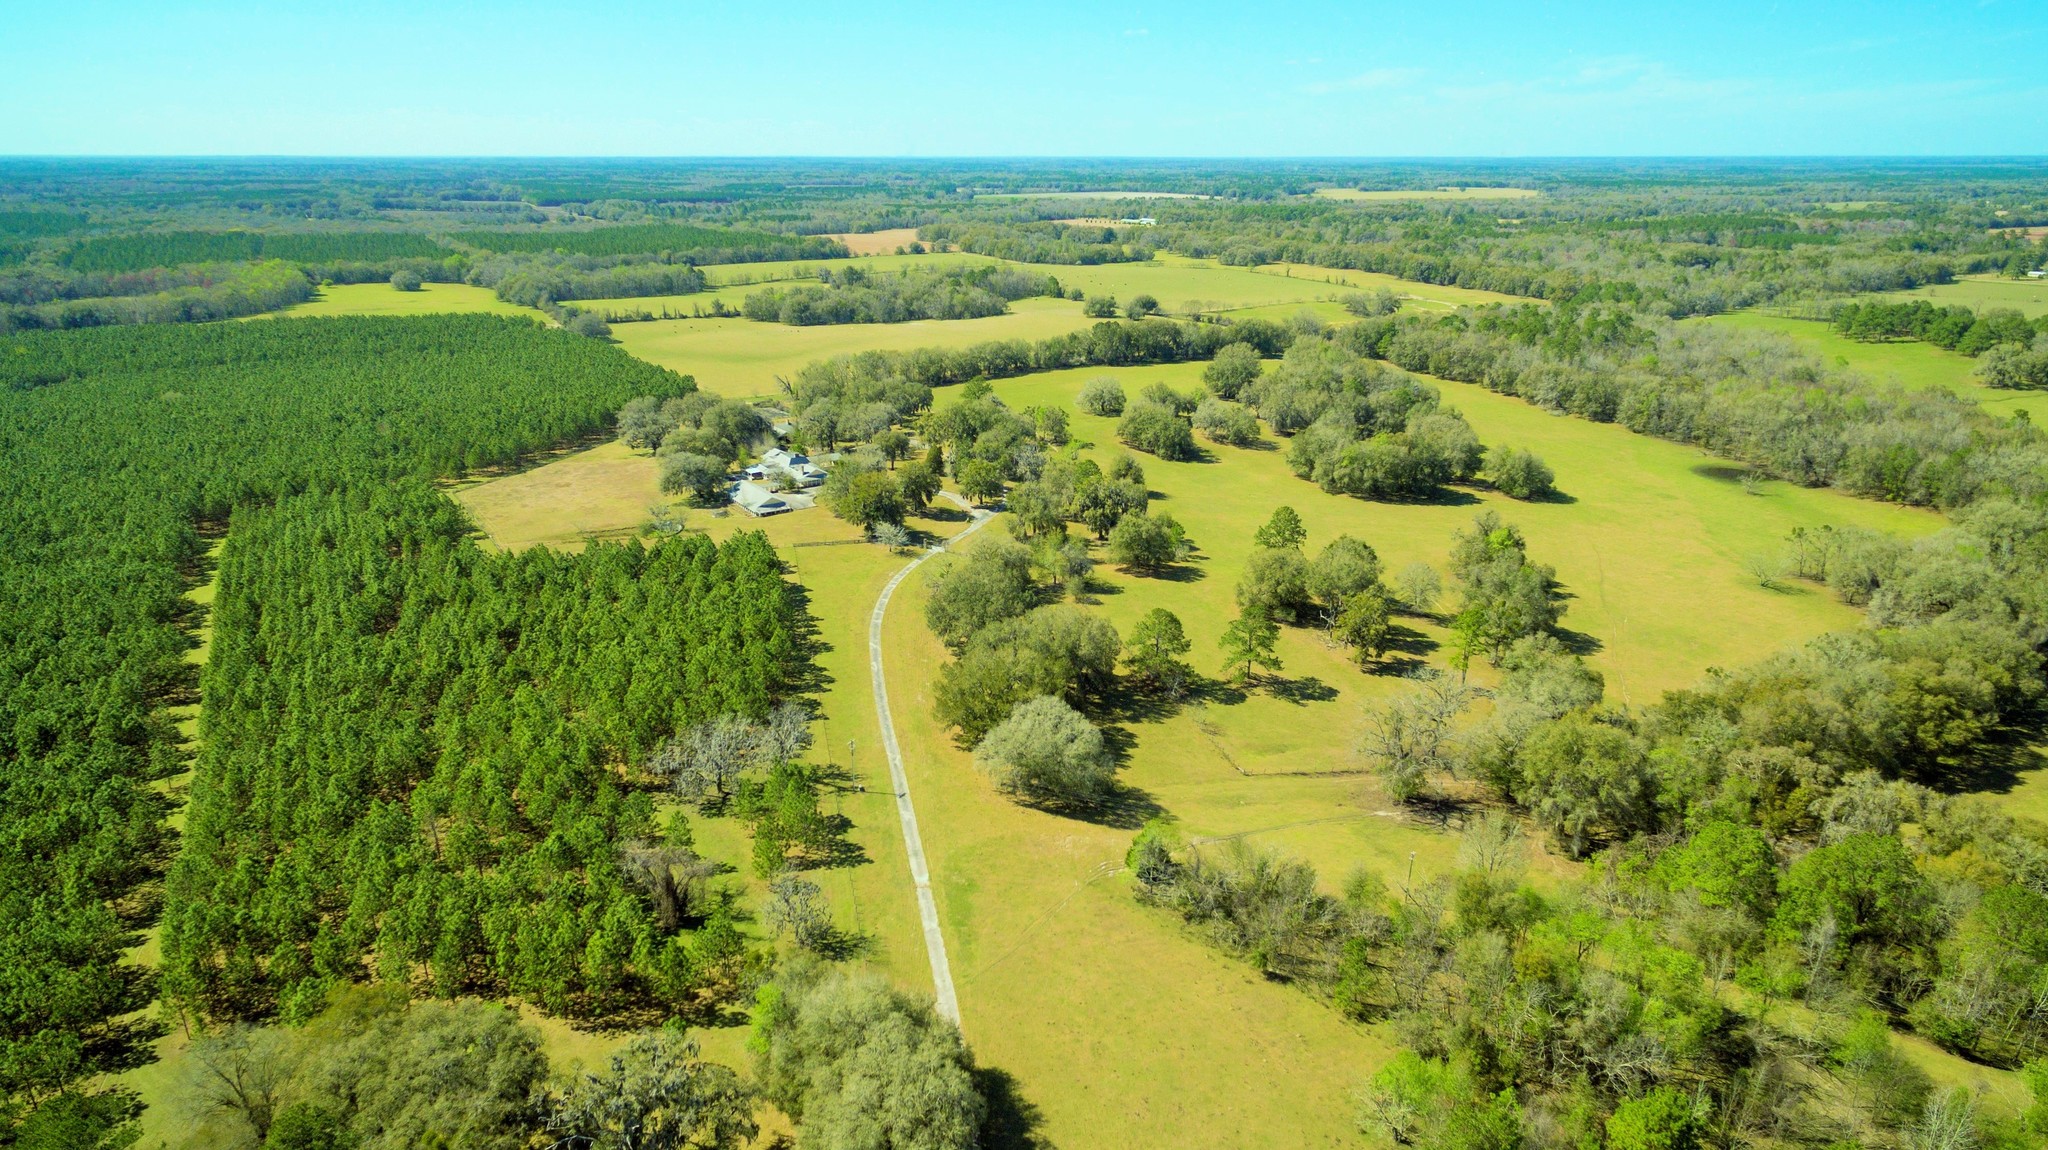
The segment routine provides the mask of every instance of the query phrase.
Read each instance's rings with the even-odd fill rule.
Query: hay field
[[[894,254],[898,248],[905,247],[917,240],[917,228],[905,228],[887,229],[863,233],[828,233],[825,238],[837,240],[846,245],[855,257]]]

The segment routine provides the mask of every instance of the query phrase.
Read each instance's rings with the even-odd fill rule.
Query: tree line
[[[1054,222],[999,225],[980,221],[931,223],[918,228],[921,241],[950,245],[964,251],[1024,263],[1086,265],[1148,261],[1154,257],[1155,246],[1140,232]]]
[[[601,257],[611,257],[665,253],[668,262],[735,263],[842,258],[849,254],[843,243],[820,236],[787,236],[765,232],[672,223],[645,223],[570,229],[506,230],[468,230],[451,233],[450,239],[457,244],[491,253],[555,253]]]
[[[0,282],[11,282],[17,296],[55,295],[54,302],[26,302],[0,308],[0,332],[67,329],[144,324],[202,323],[274,311],[311,299],[317,288],[298,266],[277,259],[254,263],[189,265],[165,276],[94,277],[85,283],[53,283],[45,276],[0,277]],[[75,297],[68,293],[102,286],[116,289],[115,295]]]
[[[1412,372],[1475,383],[1547,408],[1698,446],[1804,486],[1833,486],[1864,496],[1952,509],[2000,493],[2028,500],[2040,493],[2048,442],[2032,427],[1997,419],[1951,394],[1873,384],[1849,372],[1831,370],[1783,338],[1700,325],[1678,325],[1604,305],[1583,307],[1494,307],[1433,318],[1370,318],[1331,332],[1328,338]]]
[[[196,1118],[195,1143],[283,1150],[411,1150],[424,1146],[495,1150],[541,1145],[577,1150],[660,1148],[739,1150],[759,1136],[761,1108],[770,1105],[798,1122],[805,1145],[894,1147],[900,1150],[965,1150],[981,1144],[990,1114],[974,1061],[955,1027],[877,976],[835,971],[814,961],[794,961],[761,987],[752,1005],[750,1066],[744,1071],[703,1058],[696,1037],[677,1024],[636,1031],[596,1065],[552,1065],[540,1033],[500,1003],[470,997],[416,1002],[396,984],[337,985],[311,1017],[297,1026],[232,1025],[198,1037],[185,1055],[186,1074],[170,1088],[171,1100]],[[76,1111],[68,1125],[47,1125],[31,1133],[49,1145],[82,1146],[86,1115]]]
[[[2014,309],[1989,309],[1980,315],[1963,305],[1938,306],[1925,299],[1894,303],[1880,300],[1843,303],[1833,310],[1832,324],[1838,333],[1858,341],[1875,342],[1894,340],[1920,341],[1975,357],[2001,345],[2030,346],[2041,332],[2048,331],[2048,316],[2032,321]]]
[[[175,231],[92,237],[78,242],[61,253],[59,264],[82,273],[120,273],[193,264],[265,260],[280,260],[297,264],[379,263],[399,259],[441,259],[451,254],[450,249],[422,234],[401,231],[227,232]]]
[[[1011,301],[1036,296],[1062,294],[1057,279],[997,267],[909,269],[893,274],[875,273],[855,265],[840,270],[820,269],[818,285],[766,289],[745,296],[740,314],[751,320],[801,326],[825,324],[896,323],[925,319],[938,320],[970,319],[1005,314]]]

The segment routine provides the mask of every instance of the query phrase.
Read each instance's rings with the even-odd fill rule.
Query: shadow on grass
[[[1431,492],[1410,498],[1402,499],[1368,500],[1375,502],[1400,503],[1421,506],[1442,506],[1459,507],[1476,505],[1482,501],[1474,492],[1462,488],[1440,487]]]
[[[874,935],[864,932],[845,931],[835,927],[824,927],[805,944],[808,949],[822,957],[832,961],[847,961],[868,956],[876,952],[877,940]]]
[[[2008,795],[2023,782],[2026,774],[2048,768],[2048,756],[2032,743],[2043,736],[2043,722],[2048,716],[2031,715],[2024,723],[2006,728],[1993,740],[1981,745],[1968,757],[1932,770],[1913,772],[1916,781],[1940,792],[1952,794],[1985,792]]]
[[[1298,678],[1270,678],[1265,680],[1268,692],[1276,698],[1299,705],[1311,702],[1326,702],[1338,698],[1338,691],[1315,675]]]
[[[957,523],[969,520],[971,516],[969,512],[952,504],[935,502],[924,509],[915,513],[915,518],[944,523]]]
[[[813,853],[806,853],[802,870],[836,869],[863,865],[871,861],[864,848],[847,837],[854,824],[847,816],[834,814],[824,817],[824,827],[830,838]]]
[[[1248,698],[1247,685],[1225,680],[1197,676],[1189,683],[1186,694],[1189,701],[1226,706],[1242,705]]]
[[[1604,643],[1596,637],[1587,633],[1564,628],[1555,628],[1552,632],[1568,653],[1582,657],[1589,656],[1604,649]]]
[[[1097,696],[1088,709],[1110,723],[1141,723],[1161,721],[1177,713],[1188,699],[1188,692],[1184,691],[1179,699],[1170,697],[1163,691],[1139,688],[1127,677],[1119,677],[1111,688]]]
[[[1137,830],[1150,820],[1164,813],[1164,809],[1148,791],[1118,783],[1109,793],[1098,799],[1086,803],[1020,796],[1021,805],[1075,821],[1120,830]]]
[[[1710,463],[1695,464],[1690,468],[1691,472],[1702,477],[1722,482],[1737,483],[1747,476],[1753,474],[1752,469],[1741,465]]]
[[[987,1103],[988,1109],[980,1134],[980,1146],[985,1150],[1051,1150],[1051,1145],[1040,1132],[1043,1120],[1039,1108],[1021,1095],[1015,1076],[1000,1069],[983,1066],[972,1071],[975,1087]]]
[[[823,695],[835,680],[821,667],[818,657],[834,649],[823,638],[817,618],[810,608],[811,598],[809,590],[793,578],[784,581],[793,617],[794,646],[796,657],[789,661],[786,680],[781,684],[781,694],[785,697]]]

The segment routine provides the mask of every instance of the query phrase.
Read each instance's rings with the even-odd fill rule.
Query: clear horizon
[[[911,2],[861,8],[801,2],[770,11],[686,10],[630,1],[591,15],[528,3],[444,6],[426,13],[386,0],[315,12],[237,3],[90,1],[14,14],[0,56],[0,154],[22,157],[1069,159],[1555,159],[2015,158],[2048,153],[2048,83],[2037,66],[2048,44],[2048,5],[1999,3],[1728,4],[1704,11],[1656,12],[1610,0],[1537,13],[1518,5],[1127,5],[1105,20],[1101,9],[1059,2],[1020,13]]]

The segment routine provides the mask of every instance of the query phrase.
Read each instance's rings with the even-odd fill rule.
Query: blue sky
[[[595,4],[364,2],[251,4],[0,0],[0,154],[1526,156],[1531,155],[2048,154],[2048,1],[1656,4],[1195,2],[1097,4],[614,2]]]

